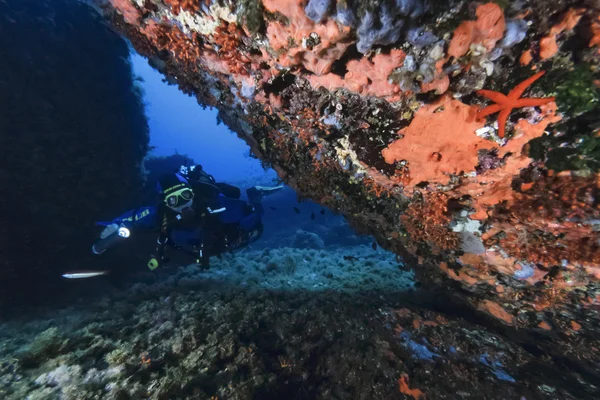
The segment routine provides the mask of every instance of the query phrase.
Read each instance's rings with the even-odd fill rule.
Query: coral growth
[[[133,25],[139,25],[141,21],[142,14],[131,1],[127,0],[109,0],[111,5],[117,9],[123,16],[126,22]]]
[[[425,196],[423,201],[413,201],[401,217],[401,219],[410,237],[416,242],[424,242],[443,250],[449,250],[457,248],[459,242],[458,235],[449,229],[449,224],[451,220],[448,210],[448,197],[442,193],[433,193]]]
[[[166,4],[170,6],[172,10],[173,14],[177,16],[181,11],[185,11],[193,13],[200,11],[200,4],[201,0],[164,0]],[[207,1],[203,0],[205,2]]]
[[[583,9],[569,9],[562,18],[560,22],[552,27],[547,35],[541,39],[539,43],[540,49],[539,55],[542,60],[547,59],[557,54],[558,50],[557,37],[564,31],[572,30],[579,22],[585,10]]]
[[[510,325],[514,324],[515,319],[513,315],[507,311],[499,304],[495,302],[489,300],[485,300],[478,305],[480,309],[503,321],[507,324]]]
[[[594,221],[600,219],[600,211],[597,206],[599,191],[598,184],[590,179],[561,174],[557,176],[541,178],[528,187],[526,191],[518,196],[505,212],[499,213],[495,231],[504,231],[503,237],[491,237],[488,244],[497,243],[509,254],[519,259],[548,266],[568,264],[569,265],[581,265],[596,264],[600,262],[599,233],[594,230]],[[526,225],[519,221],[527,221]]]
[[[484,126],[479,122],[475,121],[473,108],[444,95],[440,100],[432,104],[422,106],[417,112],[409,127],[398,132],[403,137],[395,141],[382,151],[382,155],[387,163],[392,164],[398,161],[406,161],[410,172],[411,182],[414,186],[422,181],[445,184],[449,182],[451,174],[471,173],[478,164],[478,150],[495,148],[494,144],[477,136],[474,132]]]
[[[327,74],[336,60],[340,59],[350,44],[349,37],[350,29],[345,27],[339,27],[335,21],[329,20],[323,24],[314,23],[306,14],[302,6],[303,0],[286,1],[264,0],[263,5],[269,12],[281,14],[287,18],[287,25],[279,21],[273,21],[268,24],[266,36],[272,49],[275,53],[273,59],[279,68],[284,67],[288,68],[301,66],[317,75]]]
[[[144,32],[154,46],[160,50],[167,50],[173,54],[179,61],[185,63],[190,69],[196,70],[202,54],[202,42],[198,33],[195,33],[191,38],[187,35],[175,25],[162,24],[158,24],[152,21],[144,27]]]
[[[388,56],[382,53],[376,55],[370,60],[366,58],[362,58],[359,60],[351,60],[347,65],[347,71],[343,79],[334,74],[329,74],[322,76],[308,76],[307,78],[314,88],[324,87],[330,90],[344,87],[351,91],[364,95],[378,96],[394,101],[399,99],[400,89],[397,84],[390,82],[389,77],[394,69],[402,66],[405,59],[405,53],[401,50],[393,49]]]
[[[141,51],[164,62],[164,71],[203,104],[219,106],[220,115],[290,186],[344,214],[360,230],[375,235],[380,244],[400,254],[417,256],[414,262],[422,278],[467,289],[458,296],[506,323],[538,330],[544,321],[556,332],[563,323],[535,314],[542,304],[558,315],[567,315],[580,304],[588,318],[596,298],[598,267],[594,208],[577,197],[559,200],[555,193],[592,187],[600,167],[597,108],[598,102],[598,10],[556,2],[469,2],[464,0],[435,4],[422,0],[364,2],[319,0],[245,0],[236,4],[221,2],[177,13],[174,8],[188,8],[196,2],[157,2],[129,5],[143,14],[125,13],[125,1],[111,17]],[[591,287],[588,299],[567,301],[571,288],[582,283]],[[565,171],[588,182],[567,184],[551,178],[553,171]],[[513,315],[509,299],[522,299],[523,314]],[[494,359],[483,357],[486,367],[501,375]],[[521,98],[530,85],[536,98]],[[573,276],[564,279],[554,268],[562,268]],[[487,123],[483,118],[497,113],[497,121]],[[568,214],[568,209],[582,210],[582,215]],[[480,95],[495,102],[486,107]],[[533,285],[544,293],[531,294]]]
[[[407,374],[402,374],[400,378],[398,380],[399,387],[399,391],[404,394],[413,397],[414,400],[418,400],[425,395],[421,390],[416,388],[410,389],[409,384],[409,379]]]
[[[480,44],[490,51],[503,36],[506,26],[503,12],[499,5],[492,3],[487,3],[478,6],[476,10],[476,15],[477,19],[474,21],[465,21],[454,31],[453,36],[448,49],[449,56],[458,58],[466,54],[472,44]]]
[[[225,23],[216,29],[214,36],[215,40],[215,45],[217,46],[216,53],[219,59],[223,61],[226,65],[229,73],[240,75],[248,75],[248,69],[250,65],[250,60],[241,49],[241,43],[239,39],[242,35],[241,29],[235,23]]]

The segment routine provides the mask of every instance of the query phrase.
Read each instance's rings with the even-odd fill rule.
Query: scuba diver
[[[157,247],[147,264],[151,271],[166,263],[165,248],[169,246],[197,257],[196,261],[204,270],[209,267],[210,256],[220,256],[223,252],[235,250],[246,246],[255,241],[261,236],[263,229],[262,219],[263,209],[261,202],[263,195],[283,188],[283,186],[269,187],[254,186],[246,190],[248,201],[241,200],[241,191],[238,187],[223,183],[217,183],[213,177],[204,171],[200,165],[188,167],[182,166],[178,172],[165,175],[158,180],[157,187],[159,198],[158,205],[154,207],[143,207],[129,211],[109,222],[99,222],[105,227],[100,236],[101,240],[92,247],[94,253],[101,254],[119,240],[129,237],[131,230],[140,229],[158,230]]]

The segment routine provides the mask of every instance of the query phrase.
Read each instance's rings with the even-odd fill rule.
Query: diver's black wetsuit
[[[109,222],[98,223],[106,227],[122,225],[131,228],[159,231],[158,244],[155,252],[151,256],[147,266],[154,271],[164,260],[164,252],[167,244],[177,249],[193,255],[207,268],[210,255],[219,255],[227,250],[234,250],[249,244],[260,237],[263,229],[262,220],[263,209],[261,204],[262,190],[255,187],[247,189],[248,201],[240,200],[241,192],[238,187],[223,183],[217,183],[212,176],[204,172],[200,165],[190,167],[181,167],[180,173],[166,174],[157,184],[161,199],[156,206],[139,207],[128,211]],[[193,196],[187,195],[190,199],[189,208],[185,208],[185,203],[179,208],[170,208],[166,202],[168,197],[164,193],[165,188],[175,189],[186,186],[193,192]]]
[[[219,255],[225,251],[231,243],[233,247],[238,241],[242,241],[247,238],[241,237],[237,224],[225,224],[220,221],[218,214],[210,213],[211,202],[220,194],[232,199],[239,199],[241,195],[240,189],[235,186],[223,183],[213,183],[209,180],[189,180],[191,188],[194,193],[194,198],[191,210],[184,211],[182,215],[172,210],[162,201],[158,208],[158,215],[160,222],[160,233],[158,241],[157,254],[158,258],[163,259],[164,249],[170,238],[171,233],[175,230],[184,231],[192,231],[202,228],[202,239],[195,251],[197,256],[204,267],[208,267],[208,263],[210,255]],[[247,214],[254,212],[253,206],[248,205]],[[176,248],[181,249],[181,247],[171,243]]]
[[[238,187],[224,183],[217,183],[213,176],[207,173],[203,170],[202,166],[196,165],[186,174],[186,178],[192,183],[202,183],[212,185],[217,187],[223,195],[229,198],[238,199],[241,197],[241,191]],[[203,195],[202,194],[210,189],[201,189],[197,194]],[[205,194],[209,196],[214,193],[206,192]]]

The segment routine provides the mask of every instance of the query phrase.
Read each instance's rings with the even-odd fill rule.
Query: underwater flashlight
[[[118,235],[123,238],[129,238],[131,233],[129,229],[126,227],[123,226],[118,229]]]
[[[130,237],[131,233],[130,229],[123,225],[121,225],[117,230],[112,232],[110,235],[99,241],[92,246],[92,252],[98,255],[104,253],[107,249],[111,247],[123,239],[126,239]]]

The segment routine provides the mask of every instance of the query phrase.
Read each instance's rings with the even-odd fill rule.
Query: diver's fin
[[[280,185],[276,186],[271,186],[273,187],[265,186],[254,186],[255,189],[263,194],[269,194],[284,188],[284,185]]]

